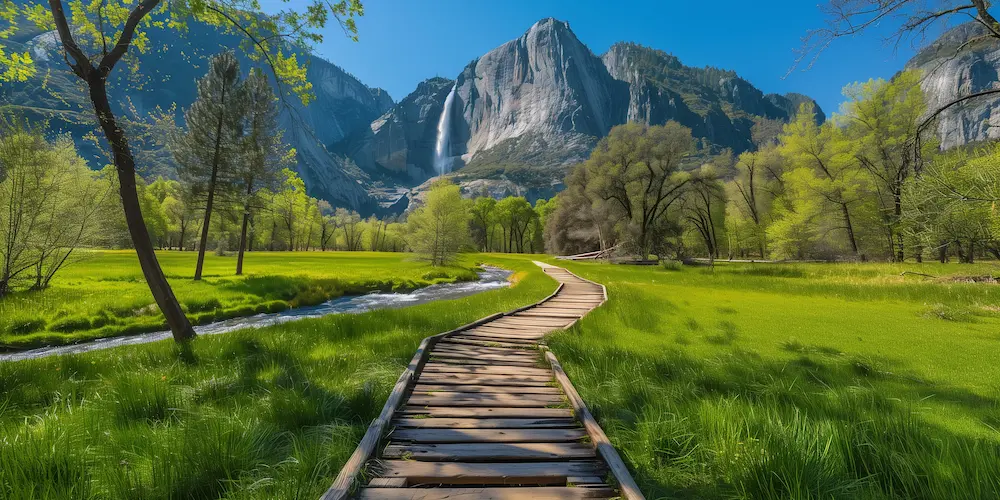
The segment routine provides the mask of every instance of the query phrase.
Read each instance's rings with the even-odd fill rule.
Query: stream
[[[307,318],[317,318],[332,314],[357,314],[375,310],[401,308],[435,301],[461,298],[485,291],[509,286],[508,278],[513,272],[500,268],[484,266],[477,281],[435,284],[404,293],[388,293],[376,292],[362,295],[344,296],[316,305],[295,308],[276,313],[263,313],[252,316],[236,318],[195,326],[194,330],[199,335],[217,335],[244,328],[259,328]],[[170,338],[172,333],[168,330],[128,336],[99,339],[76,344],[46,347],[11,353],[0,353],[0,362],[34,359],[55,355],[74,354],[122,346],[148,343]]]

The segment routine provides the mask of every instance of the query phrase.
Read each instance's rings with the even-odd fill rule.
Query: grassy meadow
[[[250,252],[246,257],[243,276],[234,276],[236,257],[206,254],[205,269],[202,282],[192,280],[197,253],[160,251],[159,259],[179,301],[193,323],[198,324],[264,312],[276,312],[292,307],[317,304],[342,295],[374,291],[407,290],[435,283],[476,278],[468,266],[436,268],[414,258],[412,254],[356,252]],[[54,279],[51,288],[37,292],[20,292],[0,300],[0,351],[69,343],[98,338],[164,330],[165,323],[142,276],[133,250],[117,251],[83,251]]]
[[[44,498],[107,499],[316,498],[328,487],[387,398],[390,389],[423,338],[496,312],[531,303],[551,293],[556,284],[527,259],[498,256],[469,256],[514,270],[515,286],[454,300],[356,315],[336,315],[198,338],[185,350],[168,341],[22,362],[0,363],[0,498],[15,500]],[[365,276],[392,281],[419,280],[426,270],[400,256],[317,257],[315,263],[303,262],[312,256],[301,255],[285,265],[332,277]],[[277,254],[271,266],[282,265]],[[218,274],[218,260],[210,268]],[[180,270],[168,267],[172,276]]]
[[[1000,497],[1000,285],[955,282],[948,276],[998,274],[998,265],[883,264],[717,265],[715,269],[617,266],[553,261],[608,287],[609,302],[569,330],[555,335],[549,341],[580,392],[634,472],[648,498],[833,499],[973,499]],[[939,278],[899,274],[912,270]]]

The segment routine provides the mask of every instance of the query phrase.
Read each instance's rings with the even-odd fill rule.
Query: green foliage
[[[431,188],[427,195],[424,205],[411,212],[407,220],[407,227],[409,246],[434,266],[444,265],[453,261],[461,247],[470,239],[469,230],[470,217],[468,207],[469,203],[462,198],[458,187],[447,180],[439,180]]]

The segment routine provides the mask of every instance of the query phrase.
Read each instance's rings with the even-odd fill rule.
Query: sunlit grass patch
[[[1000,497],[1000,369],[996,355],[1000,318],[990,311],[1000,302],[997,286],[900,276],[908,268],[936,276],[988,272],[995,264],[971,266],[927,264],[795,264],[786,271],[780,266],[718,264],[715,270],[685,268],[678,271],[582,263],[560,263],[583,276],[608,285],[610,301],[569,330],[550,339],[548,343],[627,462],[648,498],[835,499],[955,498],[972,499]]]

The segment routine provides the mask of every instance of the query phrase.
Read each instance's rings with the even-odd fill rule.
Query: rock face
[[[971,41],[985,34],[985,27],[976,23],[967,23],[949,30],[937,40],[923,49],[907,63],[906,68],[923,70],[924,78],[921,84],[927,103],[928,110],[935,110],[962,96],[1000,87],[998,72],[1000,68],[1000,41],[990,38],[980,41]],[[943,148],[950,148],[976,142],[1000,138],[1000,94],[970,100],[942,112],[938,119],[937,132]]]
[[[477,154],[530,135],[541,140],[523,141],[520,148],[512,148],[509,160],[516,161],[536,153],[531,146],[542,143],[564,151],[561,160],[565,163],[576,161],[588,154],[594,143],[594,138],[603,136],[615,125],[624,121],[624,105],[627,101],[627,86],[611,77],[601,60],[577,39],[566,23],[552,19],[545,19],[532,26],[524,35],[489,52],[467,66],[457,80],[456,110],[461,116],[455,123],[452,143],[459,146],[452,155],[462,155],[466,161],[474,159]]]
[[[617,43],[599,58],[578,40],[566,22],[543,18],[520,37],[502,45],[468,64],[456,78],[456,98],[452,108],[451,155],[459,158],[455,175],[467,193],[521,194],[531,198],[551,196],[562,188],[561,182],[570,165],[585,159],[599,139],[614,126],[631,120],[656,126],[673,119],[692,129],[702,147],[715,152],[727,147],[739,153],[752,148],[751,129],[757,119],[788,121],[803,103],[816,103],[801,94],[767,95],[731,71],[685,67],[675,56],[635,44]],[[422,82],[416,91],[371,125],[371,132],[345,149],[368,173],[419,182],[434,176],[431,152],[443,102],[453,82],[441,79]],[[817,105],[817,120],[826,119]]]
[[[368,129],[371,121],[392,107],[393,101],[384,90],[370,88],[335,65],[319,58],[304,56],[308,65],[307,78],[313,85],[315,100],[303,107],[296,97],[286,96],[279,123],[285,130],[285,139],[298,153],[298,171],[305,181],[311,195],[327,200],[336,206],[344,206],[367,212],[375,211],[378,206],[365,187],[366,176],[347,159],[328,150],[327,146],[342,140],[360,129]],[[150,30],[149,37],[155,49],[138,56],[141,73],[146,76],[141,86],[123,84],[120,77],[128,71],[121,67],[109,87],[113,106],[123,118],[142,117],[157,107],[165,109],[176,103],[178,119],[196,98],[195,81],[203,76],[209,58],[219,52],[238,45],[238,39],[206,26],[193,24],[188,34],[183,36],[175,31]],[[24,83],[4,86],[4,98],[30,116],[51,119],[52,125],[73,135],[81,151],[96,168],[103,166],[108,160],[85,136],[96,129],[93,112],[79,83],[70,72],[57,48],[55,33],[28,33],[22,39],[14,40],[15,49],[23,47],[31,51],[39,66],[38,78]],[[158,154],[159,164],[139,164],[145,176],[173,175],[169,154]],[[151,144],[137,142],[132,145],[140,161],[150,153]],[[241,59],[241,67],[246,72],[253,66],[249,60]]]
[[[371,123],[369,127],[340,147],[355,160],[360,167],[376,178],[383,177],[402,183],[419,184],[434,174],[433,159],[437,130],[437,123],[441,115],[445,99],[455,81],[442,78],[433,78],[420,83],[415,91],[408,95],[390,110]]]

